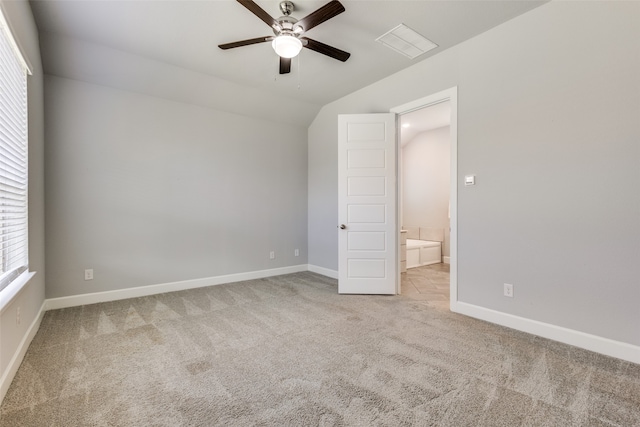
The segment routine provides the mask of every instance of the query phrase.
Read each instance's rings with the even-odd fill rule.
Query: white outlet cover
[[[513,296],[513,286],[514,285],[505,283],[504,286],[504,296],[512,298]]]

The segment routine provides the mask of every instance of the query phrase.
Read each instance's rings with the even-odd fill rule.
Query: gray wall
[[[30,270],[37,273],[6,308],[0,313],[0,378],[5,375],[8,365],[38,314],[44,299],[45,268],[44,257],[44,168],[43,164],[44,150],[43,81],[37,30],[27,1],[1,1],[0,4],[24,55],[31,66],[33,74],[28,78],[29,150],[29,195],[28,199],[29,209],[29,258]],[[19,306],[21,314],[21,324],[16,326],[16,311]]]
[[[640,292],[640,193],[635,182],[640,163],[640,48],[640,2],[551,2],[468,41],[324,107],[309,129],[309,264],[337,270],[337,114],[380,112],[457,85],[458,91],[458,296],[460,301],[640,346],[639,310]],[[465,174],[477,174],[477,186],[464,188],[462,179]],[[504,282],[515,284],[513,299],[501,296]]]
[[[126,91],[142,93],[175,101],[291,125],[307,127],[319,110],[321,106],[279,95],[276,109],[273,94],[261,89],[231,82],[215,76],[180,67],[160,60],[148,58],[103,45],[56,33],[40,32],[40,40],[44,66],[46,74],[76,80],[88,82]],[[36,12],[43,2],[34,2]],[[110,3],[107,7],[118,7]]]
[[[449,125],[421,133],[412,138],[401,150],[402,160],[402,226],[440,228],[444,230],[444,241],[442,245],[442,255],[448,257],[450,252],[449,237],[450,164],[450,136]]]
[[[307,263],[306,249],[307,163],[306,129],[222,112],[207,108],[46,75],[45,82],[45,101],[47,144],[46,156],[47,298],[58,297],[268,269]],[[85,268],[94,268],[94,281],[83,281]],[[276,260],[269,260],[269,250],[276,251]],[[300,248],[300,257],[294,257],[295,248]]]

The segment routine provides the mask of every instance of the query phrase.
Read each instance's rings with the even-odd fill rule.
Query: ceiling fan
[[[291,65],[291,58],[296,57],[303,47],[344,62],[350,57],[350,53],[341,50],[304,36],[307,31],[345,11],[344,7],[338,0],[333,0],[300,20],[296,19],[289,15],[294,11],[294,4],[290,1],[282,1],[279,8],[284,15],[277,19],[273,18],[252,0],[236,0],[273,29],[274,36],[266,36],[218,45],[223,50],[265,42],[271,41],[273,48],[280,58],[279,74],[285,74],[290,73]]]

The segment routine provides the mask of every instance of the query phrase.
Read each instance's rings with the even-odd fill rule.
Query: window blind
[[[28,167],[27,102],[27,69],[24,61],[19,52],[5,20],[0,11],[0,291],[24,271],[28,269],[28,216],[27,201]]]

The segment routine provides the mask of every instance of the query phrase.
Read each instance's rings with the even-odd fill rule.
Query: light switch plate
[[[466,175],[464,180],[465,186],[475,185],[475,175]]]

